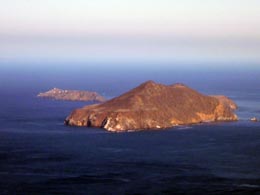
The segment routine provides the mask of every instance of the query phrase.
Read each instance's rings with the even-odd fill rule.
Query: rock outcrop
[[[254,117],[249,120],[253,122],[258,122],[259,120],[255,117]]]
[[[192,89],[182,84],[167,85],[158,84],[152,81],[148,81],[120,96],[101,104],[87,106],[73,111],[65,120],[65,124],[75,126],[100,127],[110,131],[118,132],[130,130],[159,129],[182,125],[219,121],[234,121],[238,119],[234,112],[236,105],[233,101],[224,96],[215,96],[215,97],[203,95]]]
[[[77,101],[89,101],[104,102],[105,100],[105,98],[95,92],[86,91],[70,90],[64,90],[56,88],[53,89],[43,93],[39,93],[37,96],[37,97],[44,98],[48,98],[58,100]]]
[[[229,98],[225,96],[221,95],[214,95],[216,96],[212,96],[216,98],[224,104],[231,107],[232,110],[236,110],[238,108],[235,102]]]

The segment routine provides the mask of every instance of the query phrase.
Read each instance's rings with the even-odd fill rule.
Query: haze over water
[[[218,62],[245,62],[245,64],[260,61],[259,55],[260,47],[260,28],[259,13],[260,2],[256,0],[245,1],[241,0],[225,0],[211,1],[185,0],[179,1],[163,0],[159,1],[151,0],[134,0],[130,1],[124,0],[100,0],[92,1],[78,0],[74,1],[66,0],[49,0],[45,1],[35,0],[11,0],[7,1],[1,0],[0,15],[0,59],[10,61],[35,61],[39,62],[46,61],[100,61],[104,62],[133,61],[164,62],[168,63],[175,61],[198,63],[207,61]]]

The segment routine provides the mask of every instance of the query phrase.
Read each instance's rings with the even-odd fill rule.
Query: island
[[[71,90],[66,90],[55,88],[43,93],[40,93],[36,96],[42,98],[46,98],[58,100],[77,101],[91,101],[100,102],[104,102],[107,100],[102,96],[100,95],[96,92],[87,91]]]
[[[64,120],[66,125],[76,126],[95,127],[103,128],[109,131],[117,132],[152,129],[162,129],[176,126],[219,121],[234,121],[239,120],[234,111],[237,107],[235,103],[230,99],[224,96],[210,96],[204,95],[182,84],[165,85],[156,83],[153,81],[148,81],[127,92],[104,103],[91,105],[75,110]]]

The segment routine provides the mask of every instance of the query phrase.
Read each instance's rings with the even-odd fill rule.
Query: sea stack
[[[65,90],[57,88],[54,88],[44,93],[40,93],[36,96],[42,98],[46,98],[58,100],[75,101],[87,101],[104,102],[105,100],[105,98],[97,93],[97,92],[86,91],[72,90]]]
[[[254,117],[249,120],[253,122],[258,122],[258,119],[255,117]]]
[[[120,96],[112,99],[104,103],[87,106],[73,111],[65,120],[65,124],[75,126],[98,127],[103,128],[109,131],[118,132],[132,130],[161,129],[181,125],[186,125],[206,122],[225,121],[235,121],[238,119],[234,111],[236,108],[236,104],[231,100],[224,96],[210,96],[204,95],[182,84],[165,85],[156,83],[152,81],[148,81]]]

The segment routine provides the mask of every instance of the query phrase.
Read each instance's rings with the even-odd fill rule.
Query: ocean
[[[260,194],[260,123],[249,122],[249,118],[256,117],[260,118],[260,69],[229,69],[225,68],[215,69],[193,69],[151,68],[147,69],[138,67],[113,69],[96,66],[77,66],[40,66],[9,66],[5,63],[0,65],[0,194],[80,194],[117,195],[126,194],[131,195],[144,194],[220,194]],[[145,80],[153,80],[166,84],[181,82],[205,94],[221,94],[229,96],[238,104],[237,114],[241,121],[176,127],[163,130],[156,130],[122,133],[110,133],[98,128],[81,128],[64,126],[63,121],[72,110],[92,103],[80,102],[58,101],[36,98],[37,93],[49,90],[54,87],[69,89],[94,90],[108,98],[114,97],[136,86]]]

